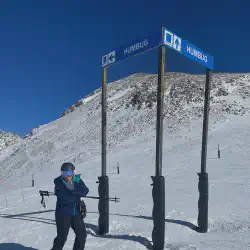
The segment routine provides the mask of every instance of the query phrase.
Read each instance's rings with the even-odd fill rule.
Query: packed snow
[[[166,87],[165,102],[163,153],[163,174],[166,179],[166,226],[165,249],[174,250],[205,250],[216,249],[223,250],[236,249],[245,250],[250,249],[250,169],[249,165],[250,157],[249,96],[250,78],[249,74],[217,74],[213,79],[211,107],[208,146],[207,170],[209,177],[209,230],[205,235],[192,230],[192,225],[197,225],[198,205],[198,173],[200,169],[202,121],[203,81],[204,75],[190,75],[173,73],[171,83]],[[45,197],[47,206],[45,210],[40,203],[39,190],[54,191],[53,179],[60,175],[60,167],[63,162],[70,161],[75,164],[77,173],[82,173],[82,177],[90,190],[89,195],[98,196],[96,177],[101,175],[101,120],[100,91],[99,102],[97,97],[80,106],[54,122],[39,127],[31,136],[1,151],[0,158],[1,172],[0,201],[0,250],[43,250],[51,249],[56,232],[54,213],[56,200],[55,196]],[[104,236],[97,236],[98,224],[98,204],[96,200],[85,199],[88,212],[85,221],[88,233],[86,249],[114,250],[121,249],[152,249],[152,194],[151,177],[155,172],[155,108],[155,99],[148,105],[146,96],[155,96],[156,80],[154,75],[138,74],[109,85],[109,97],[114,99],[108,105],[108,143],[107,170],[110,181],[110,197],[120,197],[121,203],[110,202],[110,232]],[[129,85],[132,89],[138,82],[142,83],[142,97],[134,97],[138,92],[126,91]],[[74,234],[71,228],[64,250],[72,250]],[[193,94],[193,87],[199,82],[201,89]],[[31,187],[31,176],[35,173],[35,187]],[[221,158],[218,160],[217,149],[220,144]],[[115,171],[119,163],[120,175]],[[171,106],[179,103],[186,105]],[[200,109],[196,107],[200,102]],[[138,102],[145,99],[144,103]]]

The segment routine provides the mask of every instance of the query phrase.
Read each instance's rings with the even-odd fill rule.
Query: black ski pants
[[[55,218],[56,218],[57,234],[56,238],[54,240],[53,248],[50,250],[62,250],[67,239],[68,233],[71,226],[75,233],[75,240],[73,248],[73,250],[84,250],[87,235],[86,230],[85,224],[83,220],[84,219],[81,219],[80,215],[74,216],[64,216],[56,213]]]

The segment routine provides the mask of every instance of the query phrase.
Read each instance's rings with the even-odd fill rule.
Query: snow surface
[[[21,141],[22,139],[21,137],[13,133],[7,132],[5,132],[0,129],[0,151],[6,148],[11,145],[15,144]]]
[[[191,229],[192,225],[197,225],[198,187],[198,178],[197,174],[200,170],[200,164],[202,117],[197,117],[195,113],[188,113],[188,123],[181,124],[178,130],[169,130],[167,113],[164,119],[163,170],[166,181],[166,228],[165,249],[174,250],[208,250],[212,249],[227,250],[234,249],[245,250],[250,249],[250,148],[250,114],[246,112],[241,115],[232,114],[224,115],[222,119],[218,118],[221,111],[220,103],[214,102],[211,112],[211,117],[208,142],[208,158],[207,169],[209,176],[209,232],[204,234],[197,233]],[[89,195],[98,196],[96,181],[101,172],[100,102],[90,100],[87,104],[79,107],[73,112],[49,124],[44,125],[35,130],[33,135],[2,151],[0,158],[0,176],[5,178],[5,182],[0,184],[0,250],[46,250],[51,249],[56,232],[54,213],[56,197],[46,197],[46,210],[41,205],[38,190],[54,190],[53,179],[60,175],[60,165],[65,161],[72,161],[76,166],[76,172],[81,174],[90,191]],[[152,247],[152,194],[151,177],[154,173],[155,161],[155,116],[150,120],[146,115],[151,111],[144,107],[140,109],[124,108],[123,98],[130,93],[119,94],[113,91],[115,96],[113,106],[109,107],[108,124],[108,143],[107,170],[110,180],[110,197],[120,197],[121,203],[110,203],[110,232],[105,236],[97,236],[98,216],[98,201],[85,198],[88,212],[85,220],[88,234],[86,249],[114,250],[121,249],[146,249]],[[64,250],[72,250],[74,234],[71,228]],[[231,87],[235,82],[235,78],[239,79],[238,75],[222,74],[221,79],[229,81]],[[195,108],[191,102],[184,107],[178,118]],[[249,98],[243,100],[236,95],[236,101],[244,101],[245,109],[249,109]],[[30,187],[31,173],[35,173],[35,188]],[[244,75],[241,79],[246,87],[249,82],[249,75]],[[140,75],[140,82],[155,76]],[[220,143],[221,159],[217,159],[217,147]],[[120,175],[116,174],[117,163],[120,167]],[[122,89],[121,85],[112,84],[114,88]],[[142,115],[151,124],[139,119]],[[23,199],[19,178],[22,178]],[[131,77],[123,80],[131,83]],[[228,97],[238,94],[232,91]],[[5,193],[7,200],[7,209],[6,206]]]
[[[91,96],[87,97],[83,99],[82,98],[83,104],[85,104],[97,97],[99,94],[97,94],[99,93],[95,94]]]

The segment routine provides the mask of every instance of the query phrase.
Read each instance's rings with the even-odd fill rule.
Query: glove
[[[76,175],[73,177],[73,182],[79,183],[80,179],[80,174]]]
[[[83,200],[80,200],[80,211],[81,219],[84,219],[86,217],[87,211],[85,203]]]

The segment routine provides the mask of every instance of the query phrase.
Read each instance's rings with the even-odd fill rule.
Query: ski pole
[[[53,192],[39,190],[39,192],[42,197],[41,203],[45,209],[46,205],[45,204],[44,196],[48,196],[52,195],[55,196],[55,193]],[[116,203],[116,202],[120,202],[120,198],[116,197],[112,197],[108,198],[110,197],[106,198],[110,200],[108,201],[112,201]],[[100,199],[100,197],[92,196],[84,196],[86,197],[82,197],[85,198],[96,199]]]

